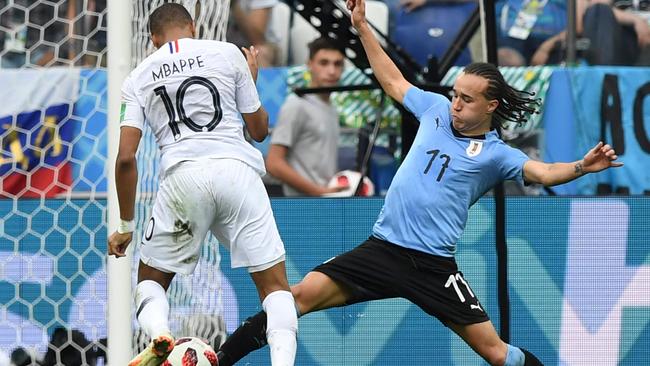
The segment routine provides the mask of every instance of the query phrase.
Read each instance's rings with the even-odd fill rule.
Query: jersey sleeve
[[[429,110],[433,108],[442,108],[440,107],[448,108],[449,100],[440,94],[425,91],[412,85],[407,91],[404,98],[403,105],[419,119]]]
[[[498,155],[498,159],[497,164],[499,168],[502,180],[515,180],[522,184],[523,184],[523,166],[530,158],[520,150],[509,146],[504,143],[501,145],[500,152]]]
[[[277,124],[273,130],[271,136],[271,144],[282,145],[290,148],[294,145],[301,128],[300,108],[299,104],[289,99],[288,99],[286,103],[282,106],[278,116],[278,120]]]
[[[131,75],[125,79],[122,87],[121,94],[120,125],[121,126],[128,126],[137,128],[143,131],[145,122],[144,108],[140,103],[137,97],[136,91],[133,85]]]
[[[258,93],[245,57],[239,49],[234,44],[230,44],[227,48],[228,58],[232,63],[235,70],[236,93],[235,95],[237,108],[240,113],[252,113],[256,111],[260,108],[261,104]]]

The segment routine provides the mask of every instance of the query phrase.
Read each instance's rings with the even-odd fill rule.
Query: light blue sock
[[[519,348],[512,346],[508,344],[507,353],[505,362],[504,366],[523,366],[525,361],[525,356]]]

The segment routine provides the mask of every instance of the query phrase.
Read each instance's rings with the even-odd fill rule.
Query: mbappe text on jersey
[[[181,73],[185,71],[204,67],[204,62],[199,54],[198,56],[190,58],[177,60],[173,62],[169,63],[163,63],[158,70],[158,72],[152,71],[153,81],[164,78],[168,77],[175,74]]]

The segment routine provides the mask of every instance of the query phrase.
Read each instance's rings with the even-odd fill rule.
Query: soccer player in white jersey
[[[190,14],[180,4],[166,3],[151,13],[149,24],[152,41],[157,50],[132,71],[123,84],[120,140],[115,173],[121,220],[119,228],[109,238],[109,255],[124,256],[134,230],[134,206],[137,181],[136,151],[146,122],[155,135],[161,154],[160,172],[161,182],[151,216],[141,242],[137,286],[135,292],[136,315],[141,327],[152,339],[151,345],[129,362],[129,366],[161,365],[174,347],[174,340],[168,325],[169,306],[166,291],[175,274],[190,274],[196,266],[206,234],[210,230],[231,253],[232,267],[246,267],[257,287],[263,308],[268,314],[267,337],[271,346],[272,365],[293,365],[295,359],[297,322],[294,300],[288,285],[284,261],[285,253],[261,178],[265,171],[262,154],[245,141],[240,114],[251,137],[261,142],[268,134],[268,115],[261,105],[255,86],[257,72],[256,49],[243,49],[246,56],[232,43],[194,39],[195,29]]]

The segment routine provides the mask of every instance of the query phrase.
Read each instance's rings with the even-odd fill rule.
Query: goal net
[[[0,86],[0,147],[0,336],[0,365],[19,364],[94,364],[103,361],[107,348],[107,309],[112,305],[107,292],[106,237],[115,229],[107,226],[108,217],[115,214],[108,210],[107,191],[113,180],[106,172],[112,163],[108,151],[118,146],[108,146],[107,0],[0,0]],[[206,240],[201,261],[194,276],[177,277],[169,292],[174,332],[206,338],[217,346],[225,335],[221,311],[219,255],[216,239]],[[145,132],[138,155],[140,179],[136,218],[140,228],[147,222],[157,187],[157,148],[149,130]],[[195,18],[200,38],[225,39],[229,1],[180,0]],[[149,14],[164,1],[132,0],[129,17],[133,30],[132,43],[126,44],[132,68],[152,51],[146,27]],[[132,327],[134,353],[144,342],[133,316],[125,317],[125,327]],[[134,248],[140,240],[141,233],[139,229],[134,235]],[[136,266],[138,255],[136,250],[132,265]],[[133,297],[128,290],[120,296]]]
[[[102,339],[106,337],[106,274],[104,263],[106,243],[106,178],[103,172],[106,161],[106,107],[105,102],[106,76],[101,67],[105,63],[106,19],[105,1],[46,1],[0,0],[0,147],[0,180],[2,187],[0,195],[0,365],[9,365],[10,357],[14,364],[71,364],[77,360],[88,365],[105,351]]]

